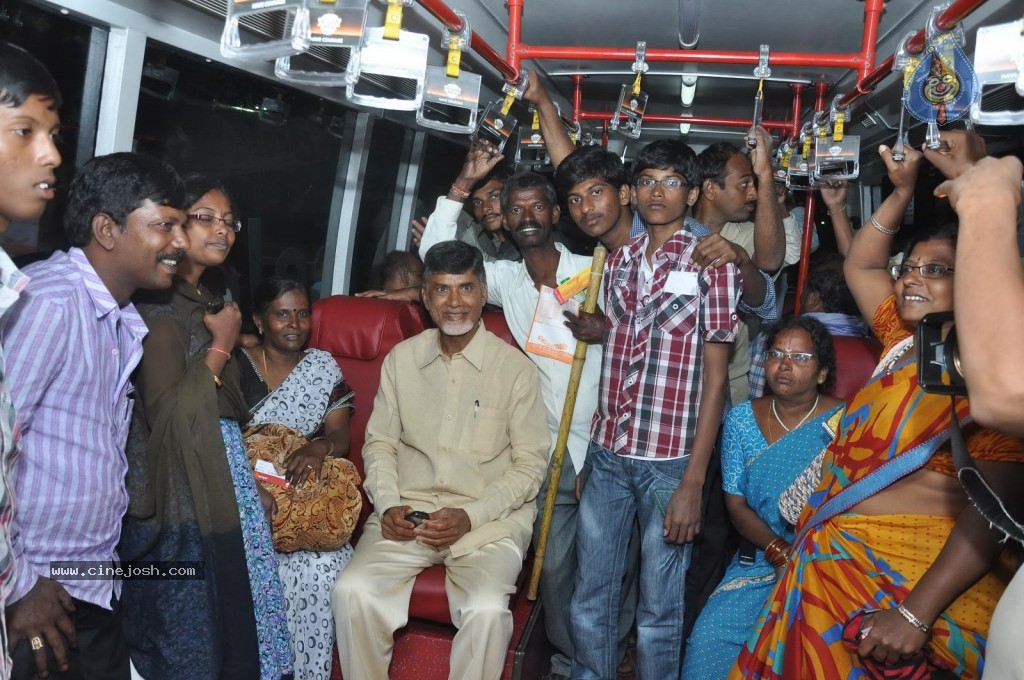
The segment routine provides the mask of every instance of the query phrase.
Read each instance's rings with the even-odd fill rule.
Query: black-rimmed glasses
[[[196,221],[205,226],[212,226],[219,221],[236,233],[241,231],[242,227],[242,222],[234,218],[220,218],[213,215],[197,213],[188,215],[188,219]]]

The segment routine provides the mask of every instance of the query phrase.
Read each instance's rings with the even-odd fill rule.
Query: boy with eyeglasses
[[[693,260],[698,241],[683,228],[686,210],[698,197],[695,153],[679,140],[660,140],[645,147],[636,160],[632,196],[647,226],[646,233],[610,255],[605,274],[606,337],[598,408],[584,470],[577,539],[578,572],[572,605],[573,679],[615,678],[617,606],[626,546],[634,517],[641,522],[641,601],[638,613],[638,676],[646,678],[678,678],[683,640],[684,588],[693,540],[700,533],[702,489],[725,401],[729,349],[737,328],[736,308],[743,286],[735,264],[704,269]]]

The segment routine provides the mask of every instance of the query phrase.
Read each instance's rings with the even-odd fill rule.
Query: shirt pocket
[[[610,289],[608,308],[604,311],[612,325],[621,325],[627,322],[630,313],[635,303],[635,295],[630,286],[630,278],[628,272],[621,269],[615,271],[609,283]]]
[[[697,329],[699,304],[699,295],[683,295],[667,294],[663,296],[654,320],[655,327],[662,333],[675,336],[679,336],[692,334]]]
[[[508,430],[509,415],[507,409],[478,407],[474,411],[470,432],[469,444],[468,448],[471,454],[482,462],[491,461],[511,445]]]

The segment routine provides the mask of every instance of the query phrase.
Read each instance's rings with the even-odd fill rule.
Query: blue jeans
[[[629,539],[635,517],[639,518],[641,537],[640,580],[640,599],[637,615],[638,646],[637,671],[639,680],[661,680],[678,677],[680,673],[686,573],[690,562],[691,545],[670,545],[663,540],[664,509],[685,472],[690,457],[668,460],[640,460],[619,456],[592,442],[586,460],[577,529],[577,552],[578,568],[571,610],[571,632],[574,650],[572,676],[574,680],[614,680],[619,659],[617,655],[617,627],[620,592]]]

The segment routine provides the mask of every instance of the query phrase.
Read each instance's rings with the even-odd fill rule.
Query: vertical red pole
[[[791,85],[793,92],[792,119],[791,140],[798,137],[801,129],[801,120],[802,98],[804,88],[804,84],[800,83],[796,83]]]
[[[572,118],[574,122],[578,123],[580,120],[580,114],[582,110],[582,84],[585,77],[583,74],[572,75],[573,87],[573,109]]]
[[[508,33],[507,52],[506,57],[510,66],[518,72],[520,68],[519,48],[521,43],[521,25],[524,0],[508,0],[509,22]]]
[[[859,70],[858,79],[866,78],[874,69],[876,54],[879,24],[885,0],[865,0],[865,25],[862,43],[862,54],[863,62]]]
[[[805,211],[801,247],[801,257],[798,270],[797,291],[797,296],[793,314],[800,314],[800,301],[809,269],[809,262],[814,224],[814,216],[816,205],[816,192],[808,191],[805,201]],[[825,100],[828,89],[828,83],[818,82],[815,86],[815,111],[823,111],[826,105]]]

